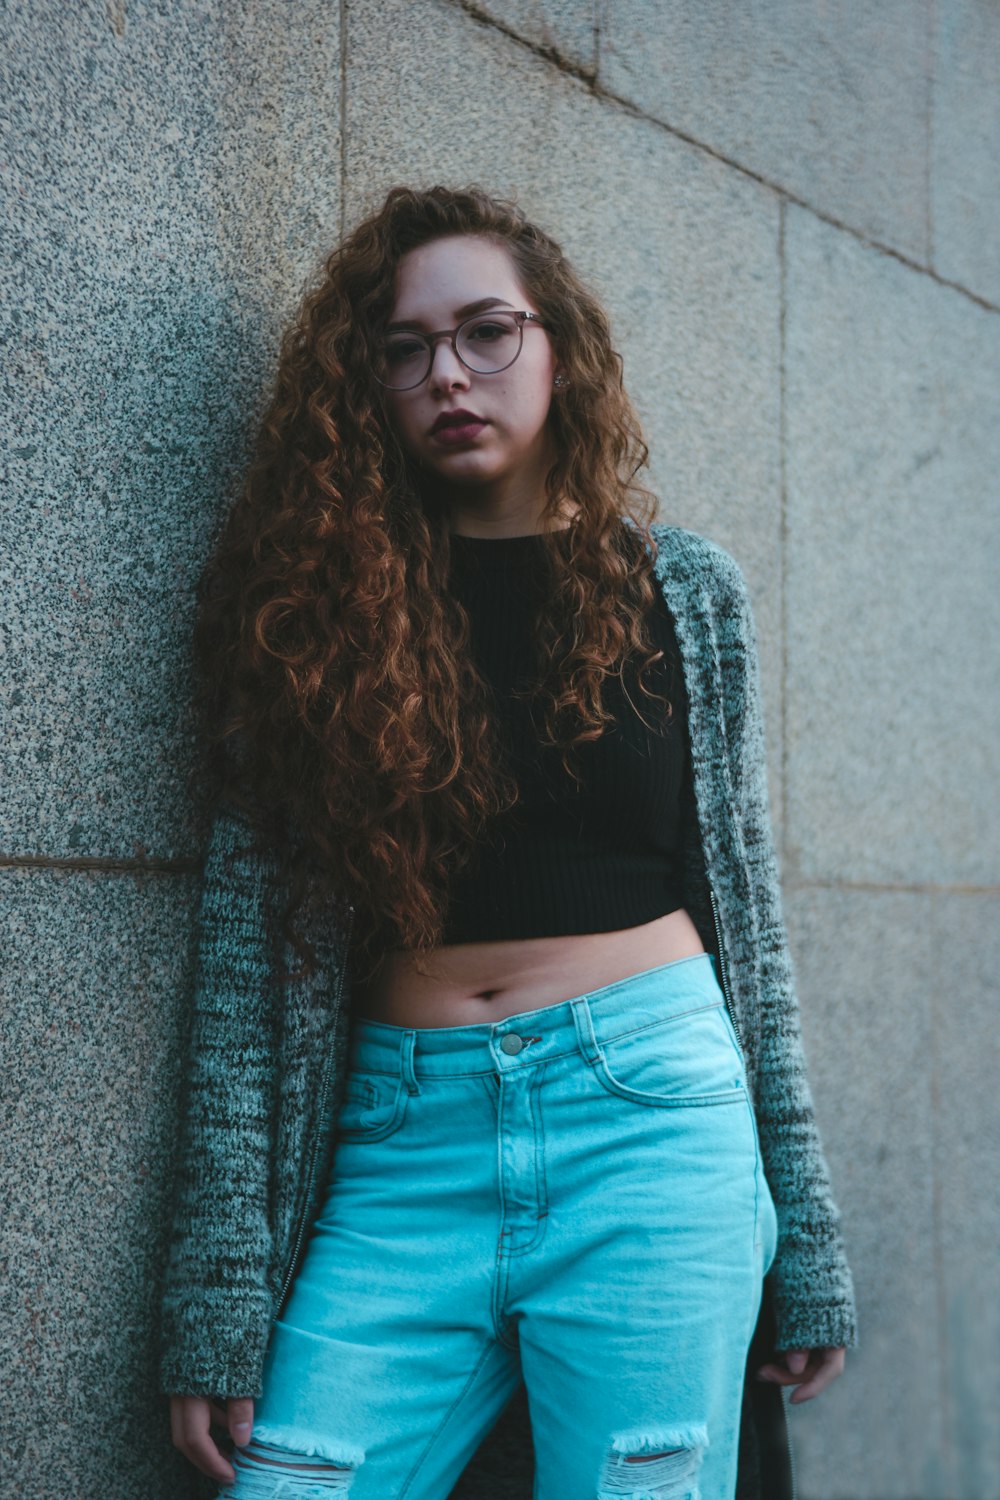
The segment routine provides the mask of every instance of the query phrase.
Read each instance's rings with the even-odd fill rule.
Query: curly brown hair
[[[447,589],[451,531],[439,495],[399,446],[372,370],[378,338],[392,311],[397,266],[405,252],[447,235],[476,234],[506,247],[525,290],[545,318],[568,385],[549,413],[558,457],[546,476],[542,523],[550,582],[537,620],[538,674],[533,689],[545,711],[544,743],[562,750],[564,767],[573,777],[572,747],[600,736],[610,719],[602,704],[601,681],[635,660],[641,677],[663,654],[652,649],[643,621],[655,598],[651,564],[656,497],[634,477],[649,459],[604,309],[571,267],[558,244],[516,206],[472,184],[457,190],[438,185],[425,190],[398,186],[332,250],[282,341],[276,378],[239,497],[228,513],[201,580],[193,642],[196,720],[205,752],[197,769],[200,789],[246,814],[290,881],[281,930],[310,974],[316,955],[293,923],[312,877],[353,909],[355,955],[373,966],[387,946],[428,955],[441,941],[451,880],[518,795],[491,715],[489,691],[470,658],[469,616]],[[646,546],[622,547],[626,516]],[[555,528],[568,502],[574,514],[569,528]]]

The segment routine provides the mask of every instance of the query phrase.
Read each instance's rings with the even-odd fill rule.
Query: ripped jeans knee
[[[317,1445],[307,1440],[298,1445],[287,1440],[276,1441],[269,1433],[265,1438],[258,1427],[247,1446],[233,1450],[231,1461],[236,1476],[233,1482],[218,1491],[219,1500],[333,1500],[348,1495],[355,1475],[364,1455],[350,1446],[341,1451],[317,1452]]]
[[[640,1432],[619,1434],[612,1439],[600,1479],[596,1500],[700,1500],[699,1475],[708,1441],[705,1425],[696,1424],[653,1433]]]

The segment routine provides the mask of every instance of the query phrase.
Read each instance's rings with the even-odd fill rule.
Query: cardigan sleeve
[[[272,1303],[266,1283],[271,1247],[268,1208],[269,1148],[275,1074],[266,909],[274,860],[249,850],[254,834],[240,816],[220,804],[211,826],[204,863],[198,916],[195,977],[175,1168],[174,1199],[160,1301],[160,1388],[164,1393],[239,1397],[258,1396]]]
[[[853,1280],[844,1249],[840,1213],[835,1201],[816,1118],[803,1047],[794,969],[789,947],[770,818],[764,722],[756,628],[746,582],[738,563],[732,557],[730,601],[744,646],[742,667],[731,686],[727,717],[730,725],[732,770],[755,914],[760,973],[756,1111],[763,1163],[779,1220],[779,1248],[770,1276],[774,1290],[778,1349],[858,1345]]]

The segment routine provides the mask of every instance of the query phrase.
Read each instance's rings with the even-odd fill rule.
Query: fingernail
[[[234,1425],[234,1436],[236,1439],[245,1438],[250,1434],[250,1424],[244,1423]]]

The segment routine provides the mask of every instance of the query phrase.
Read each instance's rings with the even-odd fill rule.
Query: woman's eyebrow
[[[455,310],[454,316],[460,320],[488,307],[501,305],[507,307],[513,307],[511,303],[497,296],[488,296],[465,305]],[[408,329],[418,329],[420,325],[418,320],[405,320],[391,323],[387,327],[386,332]]]

